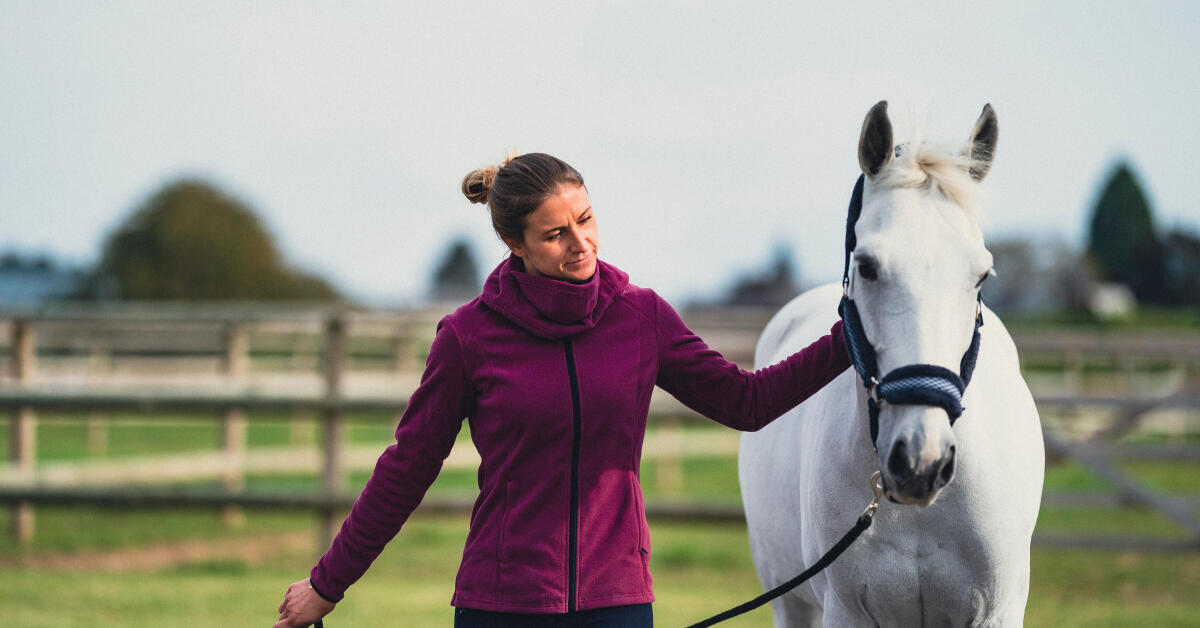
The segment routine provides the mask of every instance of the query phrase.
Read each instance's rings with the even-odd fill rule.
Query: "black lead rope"
[[[825,568],[840,556],[872,523],[874,511],[874,504],[858,518],[854,527],[845,534],[829,551],[810,567],[795,577],[767,592],[747,602],[687,627],[689,628],[705,628],[753,610],[789,592]]]

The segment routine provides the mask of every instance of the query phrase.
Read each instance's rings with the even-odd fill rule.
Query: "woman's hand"
[[[272,628],[306,628],[332,611],[336,604],[325,600],[311,587],[309,580],[305,578],[290,585],[279,608],[280,616]]]

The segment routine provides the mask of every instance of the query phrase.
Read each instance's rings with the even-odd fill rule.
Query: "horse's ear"
[[[985,105],[975,125],[970,138],[968,148],[968,155],[972,163],[970,170],[971,177],[978,181],[983,179],[990,169],[993,160],[998,134],[998,124],[996,115],[990,104]]]
[[[891,123],[887,114],[887,101],[880,101],[871,108],[863,122],[860,138],[858,154],[860,167],[865,175],[872,177],[879,173],[893,157],[893,135]]]

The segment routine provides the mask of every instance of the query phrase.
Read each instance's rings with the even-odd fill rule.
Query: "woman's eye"
[[[579,224],[582,224],[587,222],[591,220],[593,216],[589,215],[584,217],[579,220]]]
[[[865,279],[870,280],[874,280],[878,278],[878,273],[874,264],[867,261],[861,261],[858,265],[858,273]]]

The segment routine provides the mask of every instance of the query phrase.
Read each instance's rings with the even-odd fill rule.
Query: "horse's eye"
[[[980,288],[985,281],[991,276],[995,274],[994,270],[990,269],[981,275],[975,287]]]
[[[874,262],[867,260],[861,260],[858,265],[858,271],[861,277],[868,280],[874,280],[878,278],[878,272]]]

